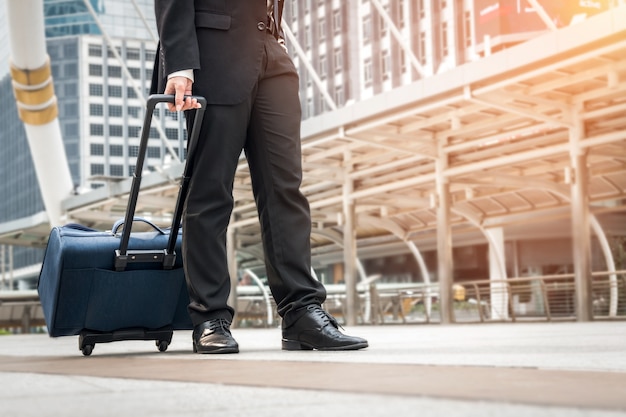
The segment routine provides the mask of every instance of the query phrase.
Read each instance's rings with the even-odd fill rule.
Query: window
[[[90,169],[91,174],[92,176],[99,175],[104,175],[104,165],[102,164],[91,164]]]
[[[177,140],[178,138],[178,129],[172,128],[166,128],[165,131],[167,138],[171,140]]]
[[[139,153],[139,146],[135,145],[131,145],[128,149],[129,153],[129,157],[137,157]],[[131,169],[131,172],[134,171],[134,166],[132,171]]]
[[[96,144],[92,143],[91,145],[90,143],[90,155],[95,156],[100,156],[104,155],[104,145],[102,144]]]
[[[371,86],[373,81],[372,62],[371,58],[366,58],[364,61],[363,69],[364,73],[364,83],[366,87],[367,87]]]
[[[380,36],[384,37],[388,35],[388,26],[385,19],[384,19],[382,13],[379,18]],[[389,9],[388,5],[384,5],[384,11],[388,16],[389,10],[387,9]]]
[[[103,72],[102,71],[102,66],[100,65],[94,64],[90,64],[89,67],[89,75],[92,76],[102,76]]]
[[[65,126],[65,136],[70,137],[78,137],[79,135],[79,128],[77,123],[73,122],[68,122],[70,123],[65,123],[64,128]]]
[[[140,114],[141,110],[139,107],[133,106],[129,106],[127,109],[128,115],[131,117],[136,118],[140,118]]]
[[[322,78],[326,77],[327,73],[327,62],[326,55],[321,55],[319,58],[319,77]]]
[[[165,117],[169,118],[173,120],[178,120],[178,113],[176,112],[170,112],[169,110],[165,109]]]
[[[64,93],[65,97],[73,97],[78,95],[78,88],[76,83],[66,83],[64,86]]]
[[[78,74],[77,64],[73,63],[68,63],[64,65],[64,77],[67,78],[76,78]]]
[[[128,136],[131,137],[138,137],[140,136],[141,128],[140,126],[129,126],[128,129]]]
[[[123,127],[120,125],[110,125],[109,128],[109,135],[115,137],[122,137],[123,135]]]
[[[111,164],[109,168],[110,170],[110,175],[113,176],[124,176],[124,166],[122,165],[115,164]]]
[[[342,70],[343,64],[343,58],[342,51],[339,47],[334,50],[334,62],[335,72],[339,72]]]
[[[108,76],[112,78],[121,78],[122,73],[121,68],[120,66],[109,66],[108,69]]]
[[[471,47],[473,39],[472,40],[471,23],[471,12],[469,11],[465,11],[464,14],[464,28],[465,46],[467,47]]]
[[[292,22],[296,22],[297,20],[297,6],[298,0],[291,0],[290,14],[291,16]]]
[[[128,68],[132,78],[135,79],[139,79],[141,76],[141,72],[140,68],[130,67],[132,68]]]
[[[101,104],[91,103],[90,106],[89,114],[92,116],[103,116],[103,105]]]
[[[77,57],[78,53],[77,52],[77,47],[75,43],[70,43],[72,44],[65,44],[63,48],[64,52],[64,57],[67,58],[73,57]]]
[[[114,58],[115,56],[112,50],[110,44],[107,50],[107,56],[110,58]],[[120,47],[116,47],[116,52],[119,54],[121,54],[121,49]]]
[[[363,18],[363,35],[364,43],[368,43],[371,42],[372,35],[371,30],[371,17],[372,16],[368,15]]]
[[[89,56],[102,56],[102,46],[100,45],[89,45]]]
[[[147,148],[147,155],[145,155],[149,158],[160,158],[161,154],[161,149],[160,147],[156,147],[152,146]]]
[[[449,53],[448,32],[448,26],[447,22],[442,22],[441,29],[441,45],[442,55],[446,57]]]
[[[382,69],[383,79],[388,79],[391,68],[391,59],[389,50],[383,50],[382,53],[382,58],[381,63]]]
[[[128,48],[126,52],[126,58],[129,60],[140,60],[140,50],[137,48]]]
[[[109,108],[109,116],[112,117],[122,117],[122,106],[120,105],[110,105]]]
[[[326,23],[324,18],[320,18],[318,22],[319,38],[319,40],[320,42],[325,40],[326,36]]]
[[[137,98],[138,97],[134,89],[135,88],[129,87],[127,89],[127,97],[131,99],[133,98]]]
[[[345,103],[345,98],[343,86],[340,85],[335,88],[335,102],[337,106],[341,106]]]
[[[109,97],[122,97],[122,87],[120,86],[108,86],[108,93]]]
[[[74,116],[78,114],[78,103],[74,102],[68,102],[63,105],[64,115],[68,115]]]
[[[124,147],[121,145],[110,145],[109,152],[111,157],[112,156],[123,156],[123,151]]]
[[[333,30],[335,34],[337,34],[341,33],[342,23],[342,21],[341,10],[335,10],[333,13]]]
[[[99,124],[90,124],[90,135],[95,136],[103,136],[104,134],[104,129],[103,125]]]
[[[103,86],[99,84],[89,84],[89,95],[92,96],[103,96]]]

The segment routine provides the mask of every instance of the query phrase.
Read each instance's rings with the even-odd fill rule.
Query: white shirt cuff
[[[168,75],[168,80],[173,77],[178,76],[182,76],[187,78],[194,82],[194,73],[192,69],[188,69],[190,70],[184,70],[176,71]]]

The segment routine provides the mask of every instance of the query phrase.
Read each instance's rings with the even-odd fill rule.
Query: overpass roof
[[[569,184],[577,178],[572,169],[572,154],[586,153],[590,176],[588,190],[592,213],[611,213],[624,220],[626,192],[626,6],[594,16],[578,24],[547,33],[523,43],[428,78],[302,122],[302,138],[304,181],[301,188],[311,203],[314,254],[336,253],[344,222],[344,203],[355,202],[357,236],[360,249],[409,240],[429,248],[435,245],[437,190],[438,180],[449,183],[452,208],[451,225],[455,243],[476,238],[477,227],[503,226],[508,236],[549,233],[552,227],[570,228]],[[69,220],[107,231],[125,212],[131,179],[123,179],[106,187],[66,199],[63,206]],[[243,159],[236,174],[234,221],[238,253],[259,256],[259,228],[247,165]],[[144,176],[136,213],[165,223],[172,212],[182,165]],[[34,217],[22,225],[0,224],[0,244],[45,245],[49,227]],[[618,221],[613,226],[625,232],[626,222]]]

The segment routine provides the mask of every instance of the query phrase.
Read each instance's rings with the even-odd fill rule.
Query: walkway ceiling
[[[585,152],[590,172],[589,195],[593,213],[615,213],[624,220],[626,196],[626,8],[622,7],[596,16],[577,25],[550,32],[529,41],[434,76],[354,104],[304,121],[302,129],[304,180],[302,189],[309,199],[312,211],[314,255],[337,253],[337,245],[318,231],[342,231],[344,202],[349,200],[355,204],[359,248],[404,240],[414,240],[421,249],[435,247],[437,188],[437,166],[450,187],[453,214],[451,220],[455,242],[465,234],[476,236],[476,225],[505,227],[505,237],[533,229],[540,235],[544,226],[569,219],[570,182],[577,179],[571,168],[572,152]],[[130,178],[66,200],[67,221],[77,222],[106,231],[125,211]],[[240,254],[258,253],[259,229],[247,166],[242,159],[235,181],[234,225]],[[145,176],[136,214],[166,223],[174,206],[181,166]],[[48,228],[33,224],[25,229],[0,231],[0,243],[44,245]],[[573,145],[576,129],[584,132],[577,148]]]

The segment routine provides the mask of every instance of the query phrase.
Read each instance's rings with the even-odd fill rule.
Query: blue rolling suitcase
[[[75,224],[52,228],[50,234],[38,282],[38,290],[49,335],[53,337],[79,335],[79,348],[85,356],[90,355],[96,343],[101,343],[125,340],[154,340],[160,351],[165,351],[170,343],[174,330],[187,330],[193,328],[187,309],[189,302],[180,253],[181,241],[180,221],[193,166],[193,149],[197,141],[206,103],[203,97],[197,97],[202,106],[196,113],[193,127],[188,139],[188,155],[182,177],[171,228],[165,230],[143,219],[134,217],[154,106],[162,102],[173,102],[174,97],[169,95],[153,95],[148,98],[137,161],[125,218],[114,224],[110,232],[99,231]],[[142,222],[149,225],[152,231],[144,232],[131,232],[133,222]]]

